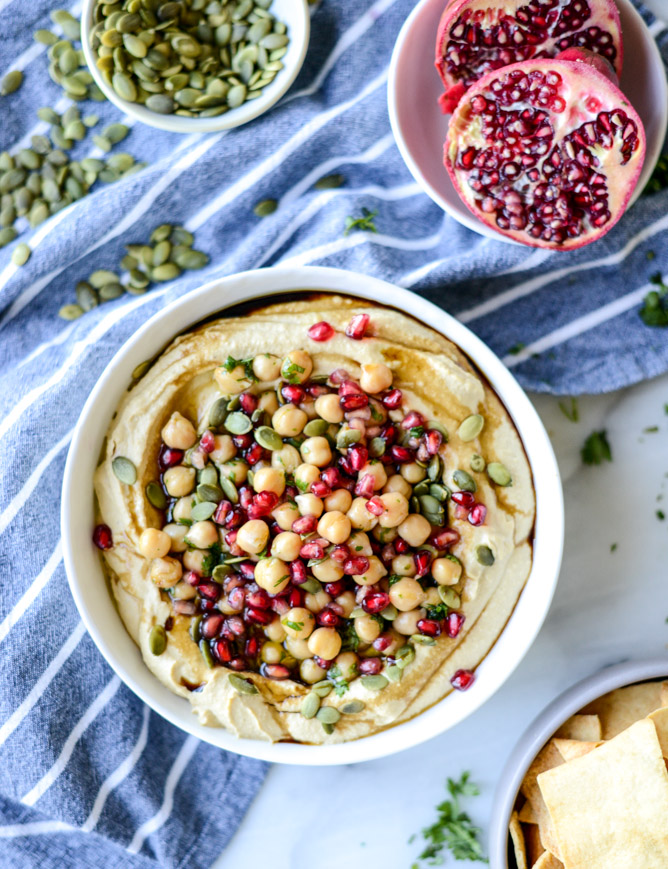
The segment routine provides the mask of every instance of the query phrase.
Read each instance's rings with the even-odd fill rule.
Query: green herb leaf
[[[579,421],[579,411],[577,398],[571,396],[570,401],[570,408],[563,402],[559,402],[559,407],[566,418],[575,423]]]
[[[600,465],[604,460],[608,461],[612,461],[611,449],[607,437],[606,430],[594,432],[587,438],[581,450],[582,461],[586,464],[593,465]]]
[[[362,216],[358,218],[348,216],[345,221],[344,235],[348,236],[352,230],[367,231],[377,233],[377,229],[373,221],[378,214],[377,209],[372,212],[366,208],[362,208]]]
[[[525,350],[526,344],[522,342],[517,342],[516,344],[509,348],[508,353],[510,355],[519,355],[524,348]]]
[[[285,620],[281,623],[288,627],[292,630],[298,632],[302,630],[304,626],[304,622],[296,622],[289,620]]]
[[[333,666],[327,672],[327,678],[334,686],[334,691],[338,696],[342,696],[349,689],[349,683],[343,676],[339,667],[337,666]]]
[[[610,552],[612,553],[616,551],[618,544],[616,543],[612,543],[610,548]]]
[[[447,617],[450,608],[444,603],[440,603],[434,606],[429,606],[426,608],[427,618],[438,621]]]
[[[665,513],[661,510],[657,510],[656,513],[657,518],[661,521],[665,520]]]
[[[345,621],[345,627],[341,630],[342,642],[342,651],[350,651],[357,652],[360,643],[360,639],[355,630],[352,618]]]
[[[668,326],[668,298],[665,297],[668,292],[668,286],[664,283],[660,273],[656,273],[650,277],[650,283],[655,284],[659,290],[652,290],[645,296],[643,305],[639,313],[641,318],[646,325],[656,327],[664,327]]]
[[[409,437],[420,438],[424,433],[424,426],[413,426],[409,431]]]

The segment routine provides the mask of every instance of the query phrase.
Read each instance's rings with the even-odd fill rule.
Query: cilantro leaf
[[[374,219],[378,214],[377,210],[371,211],[363,207],[361,217],[355,218],[349,215],[345,221],[344,236],[348,236],[352,230],[367,231],[377,233],[377,229],[374,223]]]
[[[346,620],[345,627],[341,630],[342,638],[342,651],[350,651],[357,652],[360,643],[360,639],[355,630],[353,620]]]
[[[663,281],[661,273],[656,273],[650,277],[650,282],[659,288],[651,291],[644,297],[643,306],[639,312],[641,318],[646,325],[656,327],[668,327],[668,287]]]
[[[295,622],[287,619],[281,623],[288,627],[292,630],[296,632],[300,632],[304,626],[304,622]]]
[[[327,673],[327,679],[334,685],[334,691],[338,696],[342,696],[349,689],[349,683],[343,676],[339,667],[335,665],[334,667],[330,667]]]
[[[518,342],[507,350],[509,355],[518,355],[526,348],[526,344],[522,342]]]
[[[612,461],[611,447],[607,439],[607,434],[605,430],[593,432],[586,440],[581,450],[582,461],[586,464],[593,465],[593,464],[600,465],[604,460],[608,461]]]
[[[570,409],[565,402],[560,401],[558,406],[566,418],[575,423],[579,421],[578,399],[574,397],[570,397]]]
[[[450,608],[444,603],[440,603],[434,606],[427,606],[426,611],[428,619],[439,621],[447,617]]]

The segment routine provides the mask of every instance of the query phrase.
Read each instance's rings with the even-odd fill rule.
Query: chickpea
[[[367,498],[359,497],[353,500],[350,508],[346,513],[351,522],[352,527],[366,531],[373,529],[378,522],[378,518],[366,509]]]
[[[393,475],[388,480],[383,490],[384,493],[393,492],[400,492],[408,501],[412,495],[412,487],[401,475]]]
[[[348,681],[354,679],[358,673],[358,656],[352,651],[342,652],[336,657],[335,662],[336,665],[339,669],[343,678]]]
[[[339,511],[333,511],[324,514],[318,523],[317,530],[319,535],[334,544],[340,544],[346,541],[350,535],[351,529],[351,523],[349,518],[343,513]]]
[[[312,658],[307,658],[300,663],[300,676],[303,681],[309,684],[314,684],[323,680],[326,676],[326,670],[318,666]]]
[[[382,527],[393,528],[401,525],[408,515],[409,511],[409,504],[406,498],[400,492],[389,492],[379,496],[381,501],[385,507],[385,512],[378,517],[379,523]]]
[[[327,558],[319,563],[311,566],[311,571],[316,578],[322,582],[336,582],[344,576],[343,565],[330,558]]]
[[[282,643],[286,637],[286,633],[279,616],[276,616],[270,624],[265,627],[264,630],[265,635],[270,640],[277,643]]]
[[[186,551],[187,545],[185,541],[185,537],[188,531],[188,526],[176,523],[171,523],[164,526],[162,531],[170,537],[170,552],[179,553]]]
[[[259,397],[258,408],[272,416],[278,409],[280,407],[276,393],[273,391],[269,391],[262,393]]]
[[[284,502],[274,509],[271,514],[279,526],[283,531],[287,531],[291,530],[293,524],[301,515],[297,507],[290,502]]]
[[[319,627],[310,636],[308,642],[308,646],[312,655],[316,655],[328,661],[335,659],[341,649],[342,641],[340,636],[334,628]]]
[[[263,520],[258,519],[248,521],[238,529],[236,543],[243,550],[251,554],[257,554],[263,551],[266,546],[269,536],[269,527]]]
[[[173,497],[181,497],[189,494],[195,489],[196,472],[193,468],[189,468],[182,465],[177,465],[166,470],[163,476],[164,485],[168,493]]]
[[[150,577],[153,583],[160,588],[168,588],[174,586],[181,578],[183,572],[181,562],[174,558],[168,557],[160,557],[152,560],[150,567]]]
[[[286,562],[294,561],[298,557],[302,542],[299,535],[291,531],[285,531],[278,534],[273,540],[270,554]]]
[[[233,459],[220,465],[220,471],[221,477],[225,477],[230,480],[236,485],[240,485],[246,481],[248,473],[248,466],[245,461],[238,459]]]
[[[342,422],[344,418],[344,412],[339,403],[339,396],[335,393],[329,393],[317,397],[315,401],[315,410],[318,415],[327,422],[331,424],[337,424]]]
[[[432,586],[427,589],[425,593],[425,598],[424,602],[426,606],[437,606],[441,603],[441,599],[437,588]]]
[[[331,599],[330,595],[322,589],[315,593],[316,594],[308,593],[305,597],[305,606],[311,611],[316,614],[326,607],[328,603],[330,603]]]
[[[293,445],[287,444],[282,449],[273,451],[271,455],[271,463],[272,467],[281,470],[285,473],[289,474],[293,474],[301,463],[301,457],[299,452]]]
[[[387,528],[377,525],[372,532],[372,536],[382,544],[384,545],[393,542],[399,534],[396,528]]]
[[[198,470],[202,470],[208,463],[208,454],[198,446],[187,451],[183,461],[188,465]]]
[[[272,426],[275,431],[283,437],[293,437],[299,435],[308,421],[308,415],[304,411],[292,404],[286,404],[278,408],[272,417]]]
[[[183,519],[187,520],[191,520],[192,509],[193,503],[192,505],[193,498],[185,496],[187,497],[181,497],[174,505],[172,512],[172,516],[175,522],[178,522]]]
[[[377,491],[383,488],[387,481],[387,476],[384,465],[380,462],[376,460],[371,461],[366,463],[360,471],[359,470],[358,479],[360,479],[366,475],[370,475],[374,481],[374,490]]]
[[[281,360],[277,357],[268,353],[256,355],[252,363],[253,374],[261,381],[268,382],[276,380],[280,376]]]
[[[455,585],[460,581],[462,574],[462,566],[460,562],[443,557],[435,559],[432,563],[431,568],[431,572],[434,579],[438,584],[446,586]]]
[[[302,516],[313,516],[318,517],[322,514],[324,507],[322,500],[313,494],[308,493],[296,496],[295,500],[297,504],[299,511]]]
[[[142,556],[149,559],[161,558],[169,553],[171,546],[171,537],[162,530],[151,528],[147,528],[141,534],[139,540],[139,550]]]
[[[390,640],[390,644],[383,652],[384,655],[394,655],[397,650],[405,644],[404,637],[392,630],[385,632],[385,636]]]
[[[190,421],[178,412],[174,412],[163,428],[161,434],[162,440],[168,447],[183,450],[188,449],[194,445],[197,439],[196,430]]]
[[[332,460],[331,448],[328,440],[324,436],[309,437],[302,443],[300,449],[301,455],[304,461],[318,467],[324,467],[330,464]]]
[[[184,600],[193,599],[197,594],[197,589],[188,583],[180,580],[172,590],[172,595],[175,599]]]
[[[357,555],[369,556],[373,555],[373,550],[368,535],[362,531],[354,531],[351,535],[347,545],[352,555]]]
[[[286,484],[284,471],[272,467],[265,467],[255,471],[253,481],[253,487],[256,492],[269,491],[279,496],[283,494]]]
[[[186,537],[186,542],[198,549],[207,549],[219,542],[218,528],[211,520],[202,521],[196,522],[188,529]]]
[[[392,561],[392,573],[401,576],[415,576],[417,571],[412,556],[404,554],[395,556]]]
[[[303,607],[293,607],[281,618],[281,622],[288,637],[295,639],[307,639],[311,634],[315,627],[315,617],[311,611]]]
[[[382,363],[367,363],[361,365],[360,387],[367,393],[379,393],[388,388],[392,385],[393,375],[388,366]]]
[[[346,591],[335,598],[336,603],[342,608],[344,617],[347,619],[356,607],[355,593],[351,591]]]
[[[408,516],[399,526],[398,530],[401,537],[412,547],[419,547],[427,540],[431,532],[431,525],[425,517],[416,513]]]
[[[282,646],[278,642],[269,641],[262,644],[261,658],[264,663],[273,664],[280,663],[284,653]]]
[[[311,657],[313,653],[310,651],[307,639],[295,639],[288,636],[285,641],[285,647],[291,656],[298,660],[305,660]]]
[[[308,492],[312,483],[316,481],[320,480],[320,470],[316,465],[305,463],[301,463],[294,472],[294,476],[295,484],[300,491],[304,492]]]
[[[352,503],[352,494],[347,490],[342,488],[333,491],[331,495],[327,496],[324,500],[325,508],[328,511],[339,511],[346,514]]]
[[[415,484],[423,480],[426,476],[426,469],[416,462],[411,462],[402,465],[400,471],[401,475],[408,483]]]
[[[218,434],[214,436],[214,449],[209,455],[213,462],[221,464],[227,462],[235,457],[237,450],[230,435],[222,435]]]
[[[195,550],[186,550],[183,554],[183,567],[187,570],[192,571],[202,576],[209,574],[205,569],[205,565],[206,561],[209,557],[209,552],[206,550],[193,549]]]
[[[236,395],[240,393],[251,386],[251,381],[248,377],[244,366],[240,364],[229,371],[223,366],[219,367],[214,370],[213,376],[219,388],[224,395]]]
[[[280,558],[273,557],[259,561],[256,566],[254,579],[258,586],[264,589],[273,595],[277,594],[284,590],[289,583],[290,579],[290,575],[287,565]]]
[[[372,585],[378,582],[383,576],[387,575],[387,570],[380,559],[375,556],[368,557],[369,562],[369,566],[365,573],[360,575],[354,575],[353,578],[356,583],[360,585]]]
[[[369,615],[365,614],[354,619],[354,628],[360,640],[365,643],[372,643],[380,635],[382,628],[378,621]]]
[[[389,593],[391,602],[400,612],[407,612],[421,606],[425,599],[425,593],[417,580],[413,578],[405,576],[397,582],[390,586]]]
[[[426,617],[426,611],[421,608],[405,612],[400,612],[397,617],[393,620],[392,625],[393,629],[402,635],[409,636],[418,633],[417,622]]]
[[[313,363],[309,354],[302,350],[291,350],[283,360],[280,373],[283,378],[292,384],[299,384],[307,381],[312,373],[313,367]]]

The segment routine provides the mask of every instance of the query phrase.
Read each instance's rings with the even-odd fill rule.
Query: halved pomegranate
[[[446,89],[439,101],[445,114],[454,111],[465,90],[487,73],[518,62],[539,58],[553,57],[571,47],[583,48],[600,55],[612,64],[617,74],[621,75],[623,52],[619,14],[613,0],[499,0],[450,0],[442,15],[437,32],[435,65]]]
[[[641,120],[624,95],[613,82],[588,61],[584,52],[578,52],[582,59],[534,60],[516,64],[488,74],[471,87],[451,118],[443,159],[454,185],[467,207],[483,222],[500,233],[526,245],[567,251],[588,244],[608,232],[622,215],[635,188],[645,157],[645,134]]]

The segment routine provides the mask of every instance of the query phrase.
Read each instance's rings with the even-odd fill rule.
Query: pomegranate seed
[[[454,688],[461,691],[467,691],[475,681],[475,675],[472,671],[461,669],[456,672],[450,681]]]
[[[230,661],[232,656],[230,643],[224,639],[220,639],[213,645],[214,654],[221,663],[226,663]]]
[[[246,593],[244,587],[238,587],[233,589],[228,593],[227,602],[228,607],[237,612],[241,612],[244,606]]]
[[[359,472],[367,462],[369,457],[368,449],[359,444],[354,444],[348,448],[347,455],[353,470]]]
[[[264,609],[257,609],[253,607],[248,607],[245,614],[246,620],[261,625],[266,626],[273,620],[274,616],[272,612]]]
[[[457,637],[461,630],[465,621],[465,615],[454,611],[449,613],[444,620],[444,631],[448,637],[453,638]]]
[[[350,554],[348,546],[344,544],[340,544],[335,546],[329,556],[333,560],[339,563],[345,562],[350,556]]]
[[[420,550],[414,554],[413,558],[416,569],[416,575],[418,578],[424,576],[428,573],[432,557],[430,552],[426,550]]]
[[[245,452],[244,457],[247,463],[252,467],[265,457],[265,450],[256,442]]]
[[[372,645],[375,650],[382,652],[386,651],[391,645],[394,639],[391,636],[381,635],[373,641]]]
[[[331,466],[322,471],[321,476],[322,481],[324,482],[333,490],[339,487],[340,483],[340,476],[337,467]]]
[[[318,522],[316,517],[308,515],[296,520],[292,523],[291,528],[293,532],[302,535],[310,534],[316,530]]]
[[[200,626],[200,633],[203,638],[208,639],[212,639],[218,635],[223,625],[224,617],[219,614],[212,613],[203,619]]]
[[[365,509],[373,515],[378,516],[382,515],[385,511],[385,506],[382,501],[377,495],[368,500],[365,505]]]
[[[339,396],[343,396],[353,394],[362,394],[363,392],[360,385],[355,381],[347,379],[340,383],[338,391]]]
[[[181,463],[184,455],[184,451],[166,447],[164,444],[159,451],[158,463],[161,470],[165,470],[176,465]]]
[[[247,509],[248,519],[253,520],[261,519],[266,515],[264,510],[256,505],[255,503],[251,503]]]
[[[380,658],[376,657],[369,657],[361,660],[358,665],[359,672],[363,675],[375,675],[379,674],[382,668],[382,663]]]
[[[417,621],[417,628],[420,633],[430,637],[435,637],[440,635],[441,631],[441,627],[438,621],[430,619],[421,619]]]
[[[315,398],[325,394],[329,394],[329,390],[325,385],[315,383],[311,383],[306,385],[305,389],[308,394],[309,395]]]
[[[221,591],[220,585],[213,581],[203,581],[197,587],[198,592],[202,598],[215,601],[220,597]]]
[[[242,393],[239,397],[241,407],[244,412],[249,415],[253,413],[258,408],[258,401],[257,397],[249,393]]]
[[[244,434],[234,435],[232,439],[236,447],[240,449],[246,449],[250,447],[253,443],[253,437],[249,432]]]
[[[451,497],[453,502],[458,505],[463,507],[470,508],[474,505],[475,501],[473,494],[469,492],[463,491],[458,492],[454,492]]]
[[[395,538],[394,545],[395,549],[398,554],[403,554],[407,552],[410,548],[409,544],[402,538]]]
[[[353,556],[345,561],[343,564],[344,575],[363,575],[368,570],[370,563],[368,558],[364,556]]]
[[[228,667],[237,671],[241,671],[245,670],[247,665],[246,660],[244,657],[239,656],[232,659],[228,662]]]
[[[239,489],[239,503],[241,507],[245,510],[247,510],[253,500],[255,492],[249,486],[244,486]]]
[[[236,540],[238,535],[238,531],[234,530],[227,532],[224,537],[225,542],[229,547],[236,545]]]
[[[324,587],[326,592],[333,598],[339,596],[345,589],[345,582],[341,580],[333,582],[326,583]]]
[[[396,444],[391,447],[390,453],[392,457],[396,462],[403,463],[412,462],[414,457],[414,453],[405,447]]]
[[[307,581],[307,577],[306,568],[303,562],[299,560],[296,560],[289,563],[289,569],[292,583],[295,585],[300,585]]]
[[[238,587],[242,587],[245,585],[245,581],[240,575],[236,574],[230,574],[224,579],[223,583],[223,587],[226,592],[229,592],[234,589]]]
[[[375,490],[375,477],[371,474],[363,474],[356,484],[354,491],[356,496],[367,498],[372,498]]]
[[[339,401],[341,407],[346,411],[356,410],[367,406],[369,402],[368,396],[364,394],[349,394],[341,397]]]
[[[229,634],[232,638],[236,637],[240,637],[244,635],[246,631],[246,626],[242,618],[238,616],[230,616],[225,621],[223,627],[223,631],[226,636]]]
[[[281,395],[287,401],[293,404],[299,404],[304,400],[305,394],[304,389],[300,386],[292,384],[286,384],[281,389]]]
[[[215,513],[214,512],[213,521],[217,524],[224,524],[226,517],[232,508],[232,502],[225,500],[219,501],[219,503]]]
[[[424,417],[416,411],[410,411],[403,419],[400,424],[403,429],[407,430],[416,427],[420,427],[424,425]]]
[[[330,374],[329,379],[330,382],[335,385],[338,385],[349,379],[349,374],[346,370],[341,368],[337,368]]]
[[[100,524],[95,527],[92,538],[95,545],[102,551],[109,550],[113,545],[113,541],[111,529],[105,524]]]
[[[252,637],[246,641],[245,648],[245,653],[247,657],[254,657],[258,654],[259,643],[257,637]]]
[[[203,599],[200,600],[199,605],[203,612],[208,612],[214,610],[216,607],[216,602],[212,600]]]
[[[254,562],[250,561],[245,561],[237,564],[237,569],[241,576],[248,580],[254,578],[255,570],[256,566]]]
[[[368,594],[363,601],[362,605],[365,611],[371,614],[376,614],[387,608],[390,603],[390,598],[388,593],[375,591]]]
[[[327,670],[334,664],[333,660],[329,660],[321,658],[320,656],[314,655],[313,658],[315,662],[322,669]]]
[[[460,538],[459,532],[455,529],[449,527],[438,531],[432,535],[431,540],[432,544],[439,550],[443,550],[458,542]]]
[[[477,502],[468,514],[468,520],[472,526],[479,526],[484,524],[487,512],[486,506]]]
[[[195,602],[191,600],[182,600],[178,599],[173,601],[172,606],[175,613],[190,616],[194,615],[197,611],[197,607]]]
[[[347,456],[341,456],[337,461],[338,466],[345,475],[350,476],[355,475],[355,472]],[[341,481],[341,485],[345,486],[346,482],[343,478]]]
[[[192,586],[197,586],[201,580],[201,576],[197,573],[193,571],[189,571],[182,575],[182,580]]]
[[[328,484],[321,480],[315,480],[311,485],[310,489],[313,494],[320,498],[324,498],[328,497],[331,493],[331,489]]]
[[[271,609],[279,615],[285,615],[289,611],[290,607],[288,601],[283,598],[275,597],[271,602]]]
[[[384,546],[381,551],[381,559],[385,564],[391,562],[396,555],[396,551],[394,545],[390,543]]]
[[[437,454],[443,442],[443,435],[438,431],[434,429],[429,429],[424,436],[425,440],[425,444],[428,455],[432,456]]]
[[[323,546],[318,543],[310,542],[303,545],[300,550],[300,557],[307,559],[322,559],[325,554]]]
[[[258,588],[247,595],[247,602],[250,607],[261,609],[269,609],[271,605],[271,599],[266,591],[263,589]]]
[[[304,594],[302,590],[298,588],[292,588],[289,593],[288,602],[291,608],[303,606],[304,598]]]
[[[369,314],[358,314],[352,318],[346,327],[345,333],[349,337],[355,340],[361,340],[364,336],[370,320]]]
[[[321,321],[309,327],[307,334],[310,339],[319,342],[323,342],[329,340],[334,336],[335,332],[334,328],[327,321]]]
[[[386,423],[381,429],[380,436],[386,441],[386,445],[389,445],[395,441],[397,437],[398,431],[396,426],[390,423]]]
[[[299,491],[296,487],[292,485],[287,485],[284,492],[285,499],[290,500],[294,500],[299,493]]]
[[[213,452],[215,448],[215,442],[213,433],[209,430],[206,430],[202,435],[200,441],[200,447],[204,452],[209,453]]]
[[[256,508],[261,510],[268,514],[279,504],[279,496],[274,492],[267,490],[263,490],[254,497],[253,503]]]
[[[328,607],[325,608],[316,614],[316,620],[319,626],[335,627],[340,624],[340,618]]]
[[[403,396],[400,389],[395,388],[388,392],[382,399],[383,406],[388,409],[396,409],[401,406]]]

